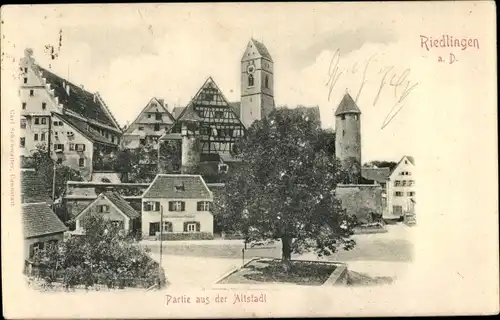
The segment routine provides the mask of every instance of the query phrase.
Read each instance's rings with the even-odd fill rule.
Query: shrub
[[[181,233],[166,233],[162,234],[162,240],[172,241],[181,240],[213,240],[213,234],[208,232],[197,232],[195,233],[183,232]]]

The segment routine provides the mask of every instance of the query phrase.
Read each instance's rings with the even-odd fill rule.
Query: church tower
[[[266,47],[261,43],[252,38],[249,42],[241,61],[241,106],[240,117],[243,124],[247,129],[255,120],[259,120],[271,113],[275,109],[274,96],[274,80],[273,69],[274,69],[272,57]]]
[[[360,126],[361,111],[347,91],[335,112],[335,117],[336,121],[335,130],[336,137],[335,142],[335,148],[336,158],[340,160],[343,168],[349,172],[349,183],[355,184],[359,183],[361,176],[361,124]]]

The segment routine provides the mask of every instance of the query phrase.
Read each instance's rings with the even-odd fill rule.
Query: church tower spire
[[[259,120],[268,115],[275,109],[274,97],[274,77],[273,73],[274,67],[274,62],[268,50],[263,44],[252,37],[249,42],[241,60],[241,120],[245,127],[249,127],[254,121]]]

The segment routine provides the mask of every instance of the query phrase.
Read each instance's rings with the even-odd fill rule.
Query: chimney
[[[96,100],[96,93],[94,93],[93,96],[93,101],[95,104]]]
[[[70,94],[70,87],[68,83],[65,88],[66,90],[67,95],[69,96]]]
[[[84,90],[85,89],[83,84],[80,85],[82,90]]]

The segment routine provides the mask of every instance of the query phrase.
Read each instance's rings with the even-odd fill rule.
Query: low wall
[[[349,214],[355,215],[362,223],[371,222],[371,213],[373,213],[381,215],[383,211],[382,202],[382,187],[379,185],[346,185],[340,184],[337,185],[336,194],[338,199],[342,201],[342,206],[346,211]]]

